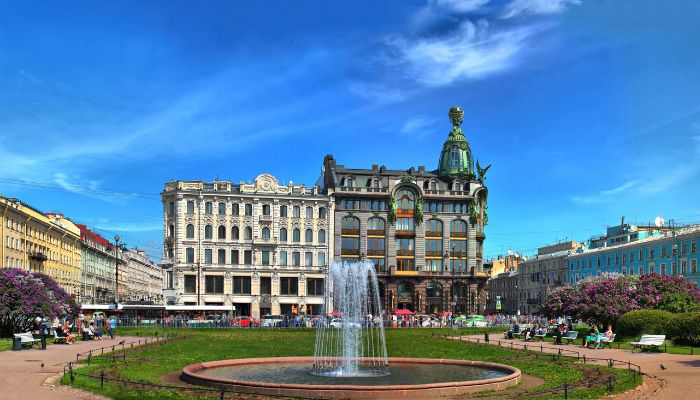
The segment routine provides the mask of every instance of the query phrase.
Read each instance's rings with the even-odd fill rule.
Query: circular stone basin
[[[390,375],[363,377],[335,377],[312,375],[313,357],[280,357],[215,361],[187,366],[182,371],[181,379],[189,383],[229,389],[247,393],[314,398],[343,399],[383,399],[406,398],[417,399],[454,396],[486,390],[500,390],[517,384],[521,378],[521,372],[516,368],[500,364],[459,360],[399,358],[389,358]]]

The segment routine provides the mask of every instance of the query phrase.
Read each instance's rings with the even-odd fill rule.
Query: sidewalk
[[[544,343],[544,353],[556,353],[559,348],[577,351],[586,357],[603,358],[611,358],[640,365],[642,373],[655,376],[664,380],[666,384],[659,392],[654,395],[652,399],[667,400],[691,399],[697,397],[700,392],[700,355],[682,355],[662,353],[641,353],[637,350],[633,353],[629,350],[607,349],[589,349],[583,348],[579,345],[555,345],[551,343]],[[497,345],[500,339],[502,347],[510,347],[510,342],[525,344],[523,340],[511,340],[497,338],[494,334],[491,338],[490,345]],[[472,340],[479,339],[483,342],[483,335],[468,336]],[[531,349],[539,352],[539,343],[533,343]],[[667,369],[662,369],[662,365]]]
[[[31,349],[20,351],[13,351],[9,350],[0,352],[0,365],[3,372],[0,376],[0,399],[36,399],[59,400],[75,400],[76,396],[62,391],[54,390],[43,384],[46,379],[52,376],[63,372],[64,365],[70,361],[75,361],[77,353],[99,348],[105,346],[115,345],[123,340],[127,342],[141,339],[140,338],[119,336],[113,340],[107,339],[99,341],[76,342],[72,345],[49,345],[46,350]],[[43,362],[44,368],[40,367]]]

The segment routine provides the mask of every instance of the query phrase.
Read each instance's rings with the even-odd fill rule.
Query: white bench
[[[616,335],[617,334],[612,334],[612,337],[609,339],[607,339],[603,336],[600,337],[600,348],[605,348],[606,346],[609,348],[611,348],[611,343],[613,343],[615,339]]]
[[[53,337],[54,343],[64,343],[65,345],[67,338],[67,336],[59,336],[58,333],[58,329],[60,328],[57,328],[53,329]]]
[[[36,343],[40,343],[42,341],[39,339],[35,339],[32,333],[30,332],[26,332],[24,333],[14,334],[14,337],[22,339],[21,340],[21,344],[24,345],[31,347]]]
[[[535,334],[532,336],[533,340],[534,341],[536,341],[538,339],[542,340],[543,342],[548,332],[548,329],[543,329],[542,332],[542,334]]]
[[[569,331],[568,336],[565,336],[561,338],[567,340],[567,344],[570,344],[577,339],[578,333],[578,331],[574,331]]]
[[[659,347],[664,344],[665,339],[665,335],[648,335],[646,334],[641,336],[640,340],[636,342],[629,342],[633,346],[632,351],[633,353],[636,348],[638,348],[641,350],[650,349],[654,348],[659,351]]]

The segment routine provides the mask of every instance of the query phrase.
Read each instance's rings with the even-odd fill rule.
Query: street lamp
[[[115,308],[118,308],[119,300],[119,257],[118,252],[121,240],[121,238],[118,234],[114,236],[115,244]]]

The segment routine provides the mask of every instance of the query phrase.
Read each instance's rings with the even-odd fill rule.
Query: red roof
[[[88,229],[86,225],[80,224],[75,225],[80,229],[81,233],[81,240],[86,241],[91,241],[105,245],[109,249],[113,249],[113,245],[109,241],[98,234]]]

